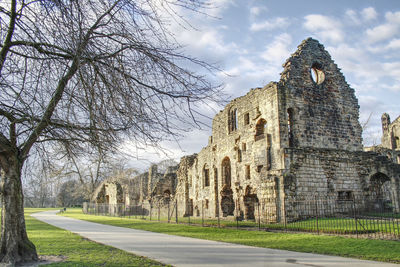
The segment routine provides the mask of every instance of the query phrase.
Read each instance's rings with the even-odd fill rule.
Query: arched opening
[[[193,209],[194,211],[193,203],[193,199],[189,199],[188,203],[187,214],[189,216],[193,216]]]
[[[311,68],[310,71],[311,77],[314,82],[319,85],[323,83],[325,79],[325,75],[323,71],[322,72],[322,68],[321,64],[317,63],[314,63]]]
[[[222,172],[222,180],[223,186],[221,192],[221,209],[224,217],[231,215],[234,215],[235,204],[234,203],[233,196],[233,192],[231,188],[231,166],[229,157],[225,157],[222,162],[221,166]]]
[[[372,203],[375,210],[383,211],[387,211],[391,209],[391,183],[390,178],[386,175],[380,172],[379,172],[370,177],[370,199]]]
[[[267,124],[266,120],[265,120],[261,118],[257,123],[256,125],[255,140],[256,141],[263,139],[265,135],[264,135],[266,131]]]
[[[210,173],[209,168],[207,164],[205,164],[203,168],[203,187],[207,187],[210,186]]]
[[[288,136],[288,143],[289,147],[293,147],[294,146],[294,142],[293,127],[294,127],[293,114],[294,113],[292,108],[288,108],[287,111],[287,118]]]
[[[222,170],[222,177],[223,185],[228,185],[230,188],[231,184],[231,166],[229,157],[225,157],[222,162],[222,166],[221,164]]]
[[[395,144],[394,148],[397,149],[395,148],[400,148],[400,141],[399,137],[395,136]]]
[[[237,111],[237,109],[236,108],[232,108],[229,110],[228,117],[228,126],[229,134],[237,129],[238,129]]]
[[[164,191],[163,194],[164,203],[166,204],[170,202],[171,194],[170,190],[168,189]]]
[[[246,220],[254,220],[255,218],[255,208],[256,208],[258,203],[258,199],[257,194],[253,193],[252,191],[253,191],[251,187],[249,186],[247,186],[245,191],[244,202],[245,209],[244,212],[244,216]]]

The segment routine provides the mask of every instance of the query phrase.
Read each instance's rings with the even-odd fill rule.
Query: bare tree
[[[23,179],[24,197],[24,207],[43,207],[54,206],[55,203],[54,198],[55,194],[54,190],[58,181],[55,181],[51,175],[51,171],[47,168],[47,164],[38,158],[34,158],[34,161],[26,161],[24,165],[23,173],[24,173]]]
[[[87,196],[85,190],[82,190],[82,184],[81,184],[75,180],[70,180],[63,183],[62,184],[59,191],[57,195],[57,205],[61,206],[62,207],[70,207],[74,205],[78,205],[83,203],[84,201],[88,201]]]
[[[181,123],[197,124],[196,115],[204,102],[217,100],[220,90],[210,82],[207,75],[215,69],[201,61],[185,55],[182,49],[175,41],[172,33],[168,31],[168,22],[175,20],[184,24],[185,20],[177,10],[182,9],[198,12],[207,6],[197,0],[164,0],[160,1],[146,0],[38,0],[7,0],[0,3],[0,164],[3,174],[1,179],[2,217],[0,255],[0,262],[13,263],[37,259],[36,247],[28,240],[23,213],[23,198],[21,178],[24,163],[34,149],[51,147],[55,143],[67,144],[71,150],[84,150],[94,145],[105,150],[114,148],[124,138],[131,138],[137,142],[156,144],[168,136],[176,136],[182,128]]]
[[[107,151],[105,151],[98,147],[96,147],[91,151],[72,152],[69,148],[65,148],[62,152],[60,159],[61,165],[52,164],[54,171],[53,176],[59,180],[65,179],[65,177],[70,177],[74,180],[77,180],[81,186],[81,191],[84,191],[88,199],[90,199],[92,194],[97,186],[104,180],[109,177],[114,175],[119,172],[124,171],[127,163],[125,158],[120,156],[117,157]],[[138,170],[130,169],[134,173],[139,174]]]

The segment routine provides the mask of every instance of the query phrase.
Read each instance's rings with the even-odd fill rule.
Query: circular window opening
[[[319,84],[323,83],[325,79],[325,75],[320,64],[316,63],[314,63],[311,68],[310,71],[312,79],[315,83],[319,85]]]

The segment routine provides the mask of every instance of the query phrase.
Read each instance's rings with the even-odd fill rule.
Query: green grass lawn
[[[399,214],[381,214],[369,214],[368,217],[363,216],[356,219],[349,217],[344,217],[340,218],[336,217],[328,218],[310,218],[284,224],[285,223],[266,223],[261,221],[259,226],[258,220],[252,221],[234,221],[221,218],[219,223],[217,219],[206,218],[202,219],[197,217],[178,217],[178,222],[180,223],[201,225],[208,226],[215,226],[237,228],[257,228],[275,230],[287,230],[309,232],[331,233],[351,235],[362,234],[374,234],[375,236],[390,235],[393,237],[400,235],[400,221]],[[168,217],[164,216],[157,217],[157,212],[153,212],[152,217],[148,214],[144,215],[139,215],[123,216],[138,219],[142,219],[155,221],[168,222]],[[169,221],[176,222],[176,216],[172,216]],[[101,214],[107,216],[107,214]]]
[[[160,223],[156,221],[152,221],[140,219],[89,215],[83,214],[80,209],[67,209],[63,216],[71,217],[99,223],[163,233],[204,239],[243,244],[252,246],[272,248],[303,252],[308,252],[349,257],[372,260],[400,263],[400,242],[394,241],[363,239],[348,238],[344,237],[310,234],[288,233],[274,233],[262,231],[249,231],[224,228],[202,227],[190,225]]]
[[[28,215],[37,212],[49,209],[39,209],[25,208],[25,214],[27,231],[29,239],[35,244],[37,251],[39,255],[61,255],[66,257],[65,262],[54,263],[45,266],[121,266],[166,266],[158,262],[143,257],[137,256],[109,246],[103,245],[90,241],[68,231],[44,223]]]
[[[340,218],[329,218],[309,219],[288,223],[286,225],[282,223],[272,223],[266,224],[261,222],[260,224],[260,228],[280,230],[289,230],[311,232],[317,232],[345,234],[354,234],[379,233],[383,234],[390,233],[394,235],[400,235],[400,224],[399,220],[388,220],[387,218],[379,217],[368,219]],[[259,227],[258,221],[237,221],[223,220],[221,219],[219,223],[221,227],[255,228]],[[218,223],[217,219],[202,219],[185,217],[177,219],[179,223],[194,224],[208,226],[218,226]],[[161,218],[161,221],[167,221],[167,218]],[[171,218],[171,222],[175,222],[175,218]],[[132,216],[135,218],[140,218],[140,216]],[[149,217],[143,217],[148,221]],[[158,220],[154,218],[151,220]]]

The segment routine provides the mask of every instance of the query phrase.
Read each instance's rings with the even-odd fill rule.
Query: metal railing
[[[83,213],[98,215],[116,216],[171,223],[180,223],[211,227],[221,227],[254,230],[309,232],[321,234],[343,235],[360,238],[370,238],[400,240],[400,214],[393,211],[390,202],[381,200],[372,201],[349,199],[312,198],[305,200],[287,200],[280,204],[275,201],[266,200],[240,203],[236,200],[234,213],[222,218],[221,208],[217,206],[211,207],[207,200],[199,201],[194,205],[184,202],[163,200],[151,203],[147,201],[141,202],[136,205],[83,203]],[[241,210],[237,209],[240,204]]]

